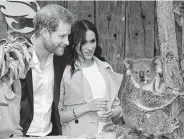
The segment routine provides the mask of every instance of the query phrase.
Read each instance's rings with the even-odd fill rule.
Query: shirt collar
[[[40,63],[37,56],[35,51],[33,49],[33,57],[32,58],[34,63],[36,64]]]
[[[33,45],[33,42],[35,38],[35,34],[33,34],[30,39]]]
[[[36,64],[40,63],[36,54],[36,53],[34,49],[34,45],[33,48],[33,55],[32,59],[34,63],[35,64]],[[35,39],[35,34],[33,34],[30,39],[33,45],[34,37]]]

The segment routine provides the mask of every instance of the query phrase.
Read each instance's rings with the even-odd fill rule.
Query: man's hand
[[[102,111],[106,110],[108,100],[107,100],[104,98],[96,98],[98,99],[94,99],[87,104],[89,111]]]

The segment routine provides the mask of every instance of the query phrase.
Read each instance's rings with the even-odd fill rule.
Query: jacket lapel
[[[107,90],[109,91],[108,96],[109,94],[108,98],[109,96],[108,100],[109,98],[109,105],[111,106],[115,98],[118,94],[122,81],[123,77],[123,74],[118,73],[110,71],[111,70],[104,70],[103,75],[104,73],[104,77],[107,83]]]
[[[59,66],[59,60],[55,57],[57,56],[54,56],[53,61],[54,75],[54,92],[53,90],[54,102],[56,102],[56,104],[59,100],[59,87],[57,86],[60,86],[60,80],[59,82],[60,76],[60,72],[62,72],[58,69],[60,69]]]
[[[54,95],[54,101],[56,106],[58,105],[60,96],[60,85],[64,70],[66,66],[67,56],[67,54],[62,55],[64,56],[58,56],[54,55],[53,60],[54,76],[54,89],[53,93],[54,91],[53,97]]]
[[[26,78],[28,90],[30,98],[31,104],[32,109],[33,107],[33,89],[32,76],[32,70],[29,70],[28,74],[27,72],[27,78]]]
[[[100,66],[103,64],[99,65],[99,69],[102,75],[105,80],[106,85],[107,89],[107,96],[106,96],[109,101],[109,105],[111,106],[113,102],[113,101],[118,94],[122,81],[123,77],[123,74],[118,73],[114,72],[109,69],[108,70],[106,65],[104,66]]]

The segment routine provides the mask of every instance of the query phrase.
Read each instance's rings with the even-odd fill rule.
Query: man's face
[[[55,53],[54,54],[59,56],[63,55],[64,51],[64,48],[69,45],[68,37],[71,32],[71,24],[65,23],[67,22],[60,21],[60,23],[58,27],[55,32],[53,32],[49,33],[49,38],[45,39],[44,41],[44,45],[45,49],[51,53]]]

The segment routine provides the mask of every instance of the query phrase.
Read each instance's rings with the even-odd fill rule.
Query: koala
[[[160,75],[162,75],[162,63],[160,58],[158,57],[153,58],[155,59],[140,59],[136,60],[130,59],[126,59],[124,60],[124,64],[127,70],[126,73],[131,79],[133,83],[136,88],[140,88],[142,90],[147,90],[151,91],[155,93],[161,93],[163,92],[165,88],[164,88],[165,86],[161,81]]]
[[[123,113],[123,118],[126,124],[134,128],[143,133],[143,135],[149,136],[151,135],[158,136],[173,132],[178,126],[178,121],[172,123],[172,117],[170,117],[169,113],[165,113],[163,109],[174,101],[178,97],[178,92],[169,87],[169,85],[165,82],[163,78],[161,77],[163,73],[162,66],[162,62],[160,57],[156,57],[152,59],[124,59],[124,63],[126,70],[126,80],[124,88],[120,91],[122,91],[121,101]]]

